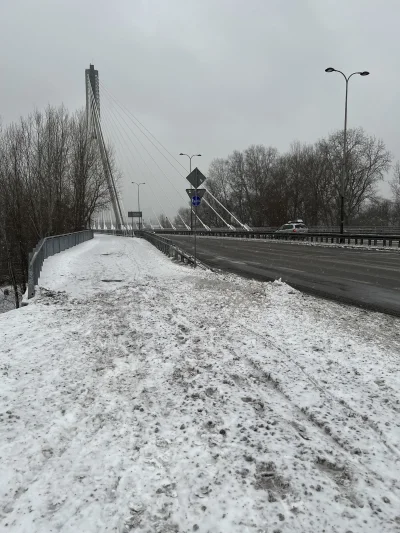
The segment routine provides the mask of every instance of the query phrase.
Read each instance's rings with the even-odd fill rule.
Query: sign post
[[[199,186],[205,181],[206,177],[196,167],[187,177],[187,179],[194,188],[192,189],[186,189],[186,191],[191,200],[191,213],[194,209],[195,218],[194,227],[194,266],[196,269],[197,263],[197,209],[199,205],[200,207],[202,197],[203,197],[206,191],[205,189],[200,189]]]
[[[197,266],[197,212],[198,204],[199,206],[201,200],[200,199],[197,192],[197,188],[195,188],[195,195],[192,199],[192,204],[194,205],[195,211],[194,232],[194,268],[198,267]]]
[[[197,167],[192,171],[190,173],[186,179],[188,180],[194,190],[193,192],[195,192],[206,179],[206,178]],[[193,212],[193,205],[192,203],[191,210],[191,215]],[[195,219],[196,217],[196,210],[195,212]],[[191,229],[193,229],[192,226]]]

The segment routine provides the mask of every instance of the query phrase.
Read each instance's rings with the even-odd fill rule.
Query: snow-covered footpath
[[[100,236],[47,260],[40,282],[44,288],[29,306],[0,315],[0,531],[16,533],[98,533],[105,532],[166,533],[367,532],[400,532],[400,320],[320,300],[295,291],[283,283],[264,283],[193,269],[173,263],[143,240]]]

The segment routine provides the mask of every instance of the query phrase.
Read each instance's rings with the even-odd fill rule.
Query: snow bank
[[[0,347],[0,531],[19,533],[132,531],[136,533],[197,532],[203,533],[290,532],[391,532],[400,531],[399,373],[400,331],[398,319],[351,308],[306,296],[282,283],[263,283],[193,269],[173,263],[145,241],[107,236],[98,237],[47,260],[40,281],[42,288],[29,306],[0,316],[2,343]]]

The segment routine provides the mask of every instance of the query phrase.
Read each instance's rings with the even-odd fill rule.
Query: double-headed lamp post
[[[137,185],[138,191],[138,212],[140,212],[140,187],[141,185],[145,185],[145,183],[143,182],[137,183],[139,182],[133,182],[131,183]],[[139,232],[141,228],[141,220],[139,217]]]
[[[357,74],[363,76],[369,75],[369,71],[355,72],[347,76],[341,71],[335,69],[331,67],[325,69],[325,72],[329,73],[336,72],[340,73],[344,78],[346,83],[345,104],[344,134],[343,147],[343,162],[341,179],[340,194],[340,233],[343,234],[344,232],[344,207],[345,185],[347,177],[347,113],[348,91],[348,84],[351,77]]]
[[[181,156],[186,156],[189,158],[190,164],[190,174],[192,170],[192,158],[195,157],[199,157],[202,155],[200,154],[196,154],[190,155],[183,153],[178,154]],[[193,231],[193,212],[192,205],[191,203],[192,199],[190,199],[190,204],[191,222],[191,231]]]

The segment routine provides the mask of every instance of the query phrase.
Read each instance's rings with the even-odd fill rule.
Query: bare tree
[[[289,219],[301,217],[313,225],[334,225],[338,222],[341,181],[343,165],[343,132],[339,131],[312,145],[305,145],[298,142],[293,143],[288,153],[279,155],[275,148],[260,146],[251,146],[243,152],[235,151],[225,159],[214,160],[210,166],[208,186],[215,196],[244,222],[254,226],[276,226]],[[348,130],[347,165],[347,174],[345,186],[345,210],[347,223],[363,210],[365,206],[375,198],[378,184],[390,167],[391,155],[386,149],[383,141],[367,135],[362,129]]]
[[[393,224],[400,226],[400,162],[396,162],[394,169],[393,177],[391,181],[390,180],[390,185],[393,197],[392,202],[392,212]]]
[[[101,159],[97,144],[86,128],[85,115],[83,111],[71,116],[63,106],[55,108],[49,106],[44,112],[37,111],[16,123],[0,130],[0,226],[0,249],[2,253],[0,264],[0,282],[12,284],[16,292],[25,290],[28,262],[28,254],[41,238],[51,235],[80,230],[88,226],[95,210],[108,208],[109,202],[108,188],[101,163]],[[114,175],[118,178],[119,173],[115,163],[112,147],[108,147],[107,150]]]

